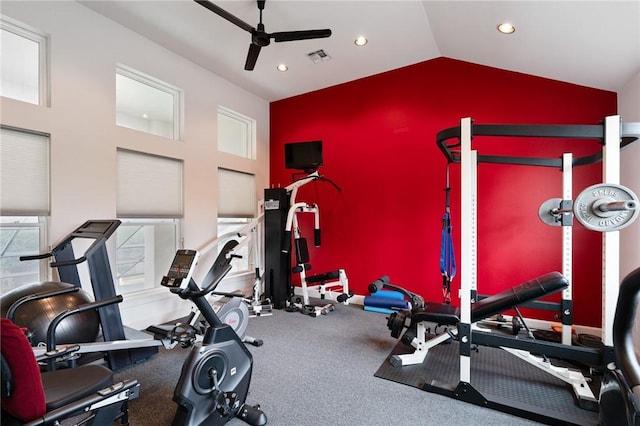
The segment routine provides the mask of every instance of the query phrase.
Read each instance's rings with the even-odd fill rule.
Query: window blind
[[[50,176],[49,135],[42,134],[2,127],[0,131],[0,214],[9,216],[14,215],[23,215],[44,216],[49,215],[50,207]]]
[[[254,217],[256,208],[255,204],[255,175],[220,168],[218,171],[218,217],[248,217]]]
[[[117,217],[134,218],[181,218],[183,214],[183,161],[125,150],[118,150],[117,157]]]

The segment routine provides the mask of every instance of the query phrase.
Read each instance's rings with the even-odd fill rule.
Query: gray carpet
[[[503,426],[533,425],[537,423],[379,378],[373,376],[398,342],[389,336],[384,315],[364,311],[361,306],[336,305],[336,310],[325,316],[313,318],[297,313],[274,311],[273,315],[251,318],[247,334],[265,340],[262,347],[249,346],[254,359],[253,375],[247,403],[260,404],[268,419],[268,424],[300,426],[325,424],[338,425],[468,425],[475,424]],[[170,351],[162,350],[150,360],[118,372],[116,378],[137,378],[141,384],[141,396],[130,404],[131,425],[158,426],[170,425],[176,408],[171,395],[188,351],[178,347]],[[246,424],[236,418],[226,424],[239,425]]]

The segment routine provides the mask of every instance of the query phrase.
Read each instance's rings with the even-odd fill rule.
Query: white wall
[[[621,231],[620,237],[621,243],[620,274],[622,280],[628,273],[640,267],[640,220],[636,220],[633,224]],[[618,111],[623,122],[640,122],[640,71],[630,80],[618,94]],[[630,147],[621,152],[621,184],[631,189],[636,195],[640,196],[640,151],[640,141],[637,141]],[[634,331],[634,339],[637,354],[640,358],[640,314],[637,313]]]
[[[633,224],[621,231],[621,246],[620,275],[623,277],[630,272],[640,266],[640,220],[636,220]],[[618,111],[623,122],[640,122],[640,72],[630,80],[618,94]],[[621,184],[631,189],[636,195],[640,196],[640,169],[638,166],[640,163],[640,141],[637,141],[631,146],[621,152]]]
[[[268,184],[268,168],[269,106],[268,102],[226,81],[166,49],[73,1],[35,2],[2,1],[2,14],[31,26],[50,36],[51,107],[37,106],[1,97],[1,124],[50,133],[51,137],[51,221],[48,228],[50,240],[55,243],[85,221],[91,219],[108,219],[116,217],[116,149],[120,147],[184,160],[184,247],[197,249],[215,237],[217,213],[217,167],[222,166],[256,175],[256,198],[261,199],[263,190]],[[184,128],[182,141],[176,141],[116,126],[115,97],[115,71],[117,62],[133,68],[184,90]],[[217,152],[216,113],[219,104],[257,120],[257,161]],[[125,323],[138,329],[188,313],[188,304],[162,288],[150,293],[126,297],[121,309]]]

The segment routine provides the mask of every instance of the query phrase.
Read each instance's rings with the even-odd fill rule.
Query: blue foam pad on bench
[[[364,297],[364,306],[370,306],[384,308],[391,308],[404,309],[408,308],[408,302],[404,300],[396,298],[385,297],[369,296]]]
[[[369,306],[364,306],[364,310],[367,311],[385,314],[391,314],[395,312],[397,312],[397,310],[392,309],[388,308],[384,308]]]
[[[375,297],[390,298],[404,300],[404,296],[401,292],[389,290],[380,290],[371,295]]]

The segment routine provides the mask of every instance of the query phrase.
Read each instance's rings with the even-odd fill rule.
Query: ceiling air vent
[[[313,63],[317,63],[330,60],[332,58],[323,50],[321,49],[307,54],[307,56]]]

